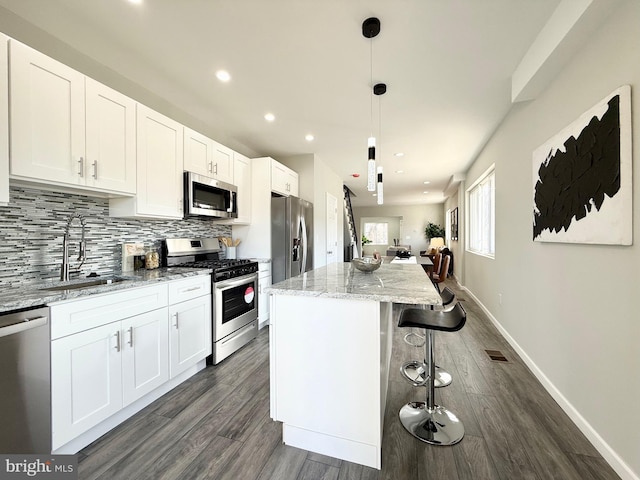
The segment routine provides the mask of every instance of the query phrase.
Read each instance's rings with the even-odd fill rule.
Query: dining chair
[[[443,282],[447,277],[449,268],[450,260],[450,255],[444,255],[441,262],[439,273],[434,273],[432,276],[432,281],[438,290],[440,292],[439,284]]]
[[[433,259],[433,270],[432,275],[439,274],[440,270],[439,269],[441,262],[441,258],[442,256],[440,252],[436,253]]]

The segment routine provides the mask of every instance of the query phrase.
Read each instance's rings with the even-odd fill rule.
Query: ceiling
[[[375,205],[376,199],[366,189],[367,139],[372,131],[377,138],[377,160],[384,168],[385,205],[441,203],[452,175],[465,171],[511,107],[511,76],[560,0],[144,0],[137,5],[125,0],[0,0],[1,6],[187,113],[223,138],[232,139],[242,153],[280,158],[311,153],[328,165],[356,195],[354,206]],[[381,19],[381,33],[371,40],[362,36],[361,22],[372,15]],[[372,98],[370,81],[387,83],[387,94]],[[224,84],[214,77],[218,69],[226,69],[233,79]],[[263,118],[268,111],[277,117],[271,124]],[[315,141],[305,141],[306,134],[314,134]]]

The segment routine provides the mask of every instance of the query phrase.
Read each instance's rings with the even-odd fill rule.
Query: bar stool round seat
[[[400,420],[406,430],[421,441],[436,445],[452,445],[459,442],[464,437],[464,426],[454,413],[442,406],[435,404],[435,381],[436,375],[435,368],[433,331],[454,332],[460,330],[466,322],[466,312],[460,303],[456,303],[451,310],[426,310],[414,308],[405,309],[401,314],[398,326],[402,327],[418,328],[426,330],[426,357],[429,370],[426,379],[427,394],[425,402],[410,402],[403,406],[399,413]]]

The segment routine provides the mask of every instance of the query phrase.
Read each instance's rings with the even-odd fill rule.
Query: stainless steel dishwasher
[[[49,307],[37,307],[0,314],[0,453],[43,454],[51,454],[51,402],[50,379],[50,346]]]

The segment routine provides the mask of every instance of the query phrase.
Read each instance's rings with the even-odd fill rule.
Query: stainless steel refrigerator
[[[272,261],[272,282],[276,283],[313,269],[313,204],[297,197],[271,197],[271,239]]]

